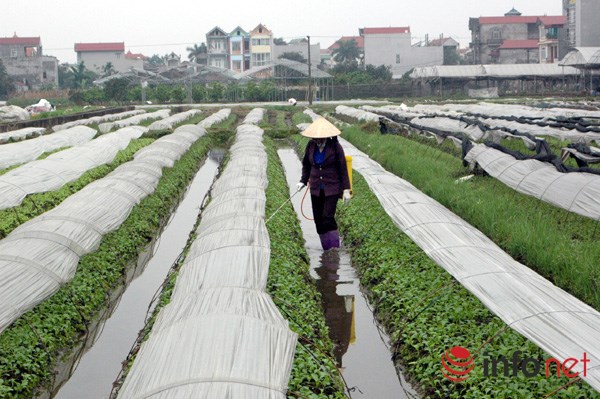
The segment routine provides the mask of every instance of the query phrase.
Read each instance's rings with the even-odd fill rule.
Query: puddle
[[[201,204],[213,181],[223,152],[211,151],[209,156],[192,181],[183,199],[171,217],[154,246],[154,253],[149,254],[149,261],[136,272],[140,275],[129,284],[112,313],[100,328],[95,341],[91,344],[91,348],[84,353],[70,378],[53,397],[58,399],[109,398],[113,383],[121,370],[121,362],[124,361],[144,324],[149,305],[155,293],[164,280],[168,271],[183,249],[197,219]]]
[[[340,369],[350,388],[357,387],[351,392],[352,398],[402,399],[419,397],[392,363],[388,336],[379,328],[366,299],[362,294],[356,273],[352,266],[350,255],[344,248],[323,252],[313,221],[303,218],[300,208],[304,190],[293,197],[292,203],[298,215],[305,240],[305,246],[310,258],[311,274],[321,295],[327,324],[330,330],[330,337],[336,345],[334,353]],[[280,149],[278,153],[286,171],[286,178],[289,186],[294,190],[301,174],[301,164],[295,152],[290,149]],[[306,194],[302,208],[305,215],[312,218],[310,195]]]

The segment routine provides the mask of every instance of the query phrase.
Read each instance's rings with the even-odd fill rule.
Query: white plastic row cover
[[[518,160],[508,154],[482,144],[477,144],[465,155],[465,160],[473,165],[477,164],[491,176],[498,179],[508,186],[523,194],[531,196],[571,212],[600,221],[600,175],[588,173],[561,173],[551,164],[532,159],[528,160]]]
[[[194,142],[207,133],[201,126],[189,126],[180,128],[170,135],[162,137],[136,153],[133,160],[121,165],[105,177],[91,183],[66,199],[55,208],[21,225],[0,242],[0,332],[7,328],[15,319],[54,293],[65,283],[72,279],[81,256],[96,250],[103,236],[119,227],[129,215],[134,206],[147,196],[153,193],[162,175],[162,167],[170,166],[185,153]]]
[[[112,162],[118,152],[127,147],[132,139],[139,138],[148,128],[137,126],[122,129],[116,132],[102,136],[85,144],[55,153],[42,160],[29,162],[0,176],[0,210],[16,206],[22,203],[26,196],[31,194],[57,190],[66,184],[76,180],[89,170],[95,167]]]
[[[237,134],[227,166],[211,190],[211,200],[201,214],[202,218],[193,242],[179,273],[170,303],[160,312],[149,338],[142,346],[119,394],[123,398],[211,398],[284,399],[286,393],[297,336],[289,330],[288,324],[265,291],[270,257],[270,241],[264,221],[267,156],[261,142],[263,131],[255,125],[245,124],[237,128]],[[259,123],[264,113],[254,110],[245,118],[254,124]]]
[[[170,129],[176,124],[180,123],[202,112],[201,110],[195,109],[190,109],[192,110],[185,111],[154,122],[149,126],[149,130],[152,131]]]
[[[90,141],[98,132],[94,129],[84,126],[77,126],[52,134],[14,143],[6,144],[0,146],[0,169],[4,169],[16,165],[25,163],[34,160],[44,153],[53,151],[62,148],[76,146]]]
[[[0,144],[5,144],[12,141],[13,142],[24,140],[40,136],[46,133],[46,128],[30,127],[26,128],[0,133]]]
[[[125,118],[136,115],[145,113],[147,111],[141,110],[133,110],[119,113],[102,115],[103,116],[97,116],[85,119],[81,119],[65,123],[60,125],[56,125],[52,128],[55,132],[77,126],[95,124],[112,121]]]
[[[482,233],[404,180],[388,172],[345,140],[341,140],[346,153],[353,157],[353,168],[362,175],[396,225],[416,243],[426,254],[455,278],[488,308],[514,330],[520,333],[551,355],[561,361],[571,357],[579,358],[585,352],[589,359],[600,359],[600,342],[597,338],[600,330],[600,313],[513,259]],[[587,376],[583,376],[583,366],[582,361],[572,368],[596,390],[600,391],[600,367],[588,367]]]
[[[106,133],[110,131],[114,128],[121,128],[134,125],[137,125],[146,120],[158,119],[162,119],[166,118],[170,115],[171,109],[163,109],[150,113],[145,113],[137,115],[132,116],[128,118],[111,122],[102,123],[98,125],[98,128],[101,133]]]

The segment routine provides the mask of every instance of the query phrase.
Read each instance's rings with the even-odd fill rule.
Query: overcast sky
[[[282,37],[287,40],[310,35],[313,43],[319,42],[324,49],[341,36],[358,35],[358,28],[367,27],[410,26],[414,42],[422,40],[427,33],[432,40],[442,34],[455,38],[462,47],[468,47],[470,36],[468,25],[469,17],[502,15],[514,7],[524,15],[562,15],[561,0],[361,0],[250,1],[170,0],[160,2],[116,0],[89,1],[75,0],[0,0],[0,37],[11,37],[15,32],[19,36],[40,36],[44,54],[58,57],[60,62],[75,62],[74,42],[125,42],[126,50],[150,56],[154,54],[162,55],[173,51],[187,60],[186,47],[205,41],[207,32],[217,25],[228,32],[239,25],[248,32],[261,22],[272,30],[275,37]]]

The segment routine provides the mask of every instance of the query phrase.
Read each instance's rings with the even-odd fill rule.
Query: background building
[[[77,64],[83,62],[86,68],[99,74],[103,74],[108,63],[112,64],[112,69],[116,72],[125,72],[132,68],[143,69],[143,58],[129,52],[130,56],[126,56],[124,42],[108,42],[106,43],[75,43],[74,49],[77,54]]]
[[[230,68],[229,57],[229,36],[227,33],[217,26],[208,33],[206,35],[207,43],[207,65],[226,69]]]
[[[55,57],[45,56],[42,54],[41,37],[19,37],[15,35],[11,37],[0,38],[0,58],[6,69],[8,75],[14,79],[16,88],[20,91],[31,90],[36,90],[46,86],[51,86],[58,89],[58,61]]]
[[[266,65],[271,63],[273,59],[272,51],[273,43],[273,35],[271,31],[266,28],[263,24],[260,24],[250,32],[250,43],[251,67],[261,66]]]
[[[563,0],[563,14],[567,20],[567,34],[568,42],[571,47],[596,47],[600,46],[600,1],[596,0]]]
[[[539,59],[540,63],[552,63],[557,62],[565,56],[568,48],[567,39],[567,31],[565,28],[566,20],[566,16],[544,16],[538,18],[539,36]]]
[[[546,33],[546,23],[548,29],[558,28],[562,20],[560,16],[524,16],[514,8],[501,17],[482,17],[469,19],[469,28],[471,32],[471,64],[531,64],[540,62],[540,32],[544,32],[541,48],[552,48],[559,45],[553,36],[559,39],[559,34]],[[548,55],[544,60],[548,61]]]
[[[230,65],[228,68],[236,72],[241,72],[250,68],[250,37],[248,33],[240,27],[238,25],[229,35],[229,43]]]
[[[411,45],[411,36],[409,27],[387,27],[385,28],[365,28],[359,29],[359,33],[363,37],[364,43],[364,65],[372,65],[376,66],[385,65],[390,66],[394,78],[399,78],[407,72],[416,67],[432,65],[442,65],[444,58],[444,51],[442,46],[430,46],[416,47]]]

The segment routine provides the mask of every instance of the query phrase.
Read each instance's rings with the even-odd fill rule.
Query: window
[[[241,61],[233,61],[232,66],[233,66],[233,70],[237,71],[241,71]]]
[[[501,31],[499,30],[494,30],[490,33],[492,33],[492,39],[495,40],[501,40]]]
[[[546,38],[549,39],[557,39],[558,37],[558,28],[554,27],[555,28],[550,28],[546,29]]]
[[[33,57],[37,56],[38,50],[37,52],[37,47],[25,47],[24,49],[24,53],[26,57]]]
[[[264,65],[270,63],[271,59],[270,57],[270,53],[253,53],[252,56],[252,64],[255,66]]]
[[[396,64],[400,64],[401,60],[400,62],[400,54],[396,54]]]
[[[237,41],[233,41],[232,44],[232,52],[237,52],[238,54],[241,50],[241,42]]]
[[[542,47],[541,50],[541,58],[542,60],[546,60],[547,58],[547,49],[546,47]]]
[[[265,46],[270,44],[270,39],[267,38],[263,38],[259,39],[253,38],[252,41],[252,45],[254,46],[265,45]]]
[[[18,57],[18,53],[17,49],[11,48],[10,53],[10,57],[12,58],[16,58]]]

